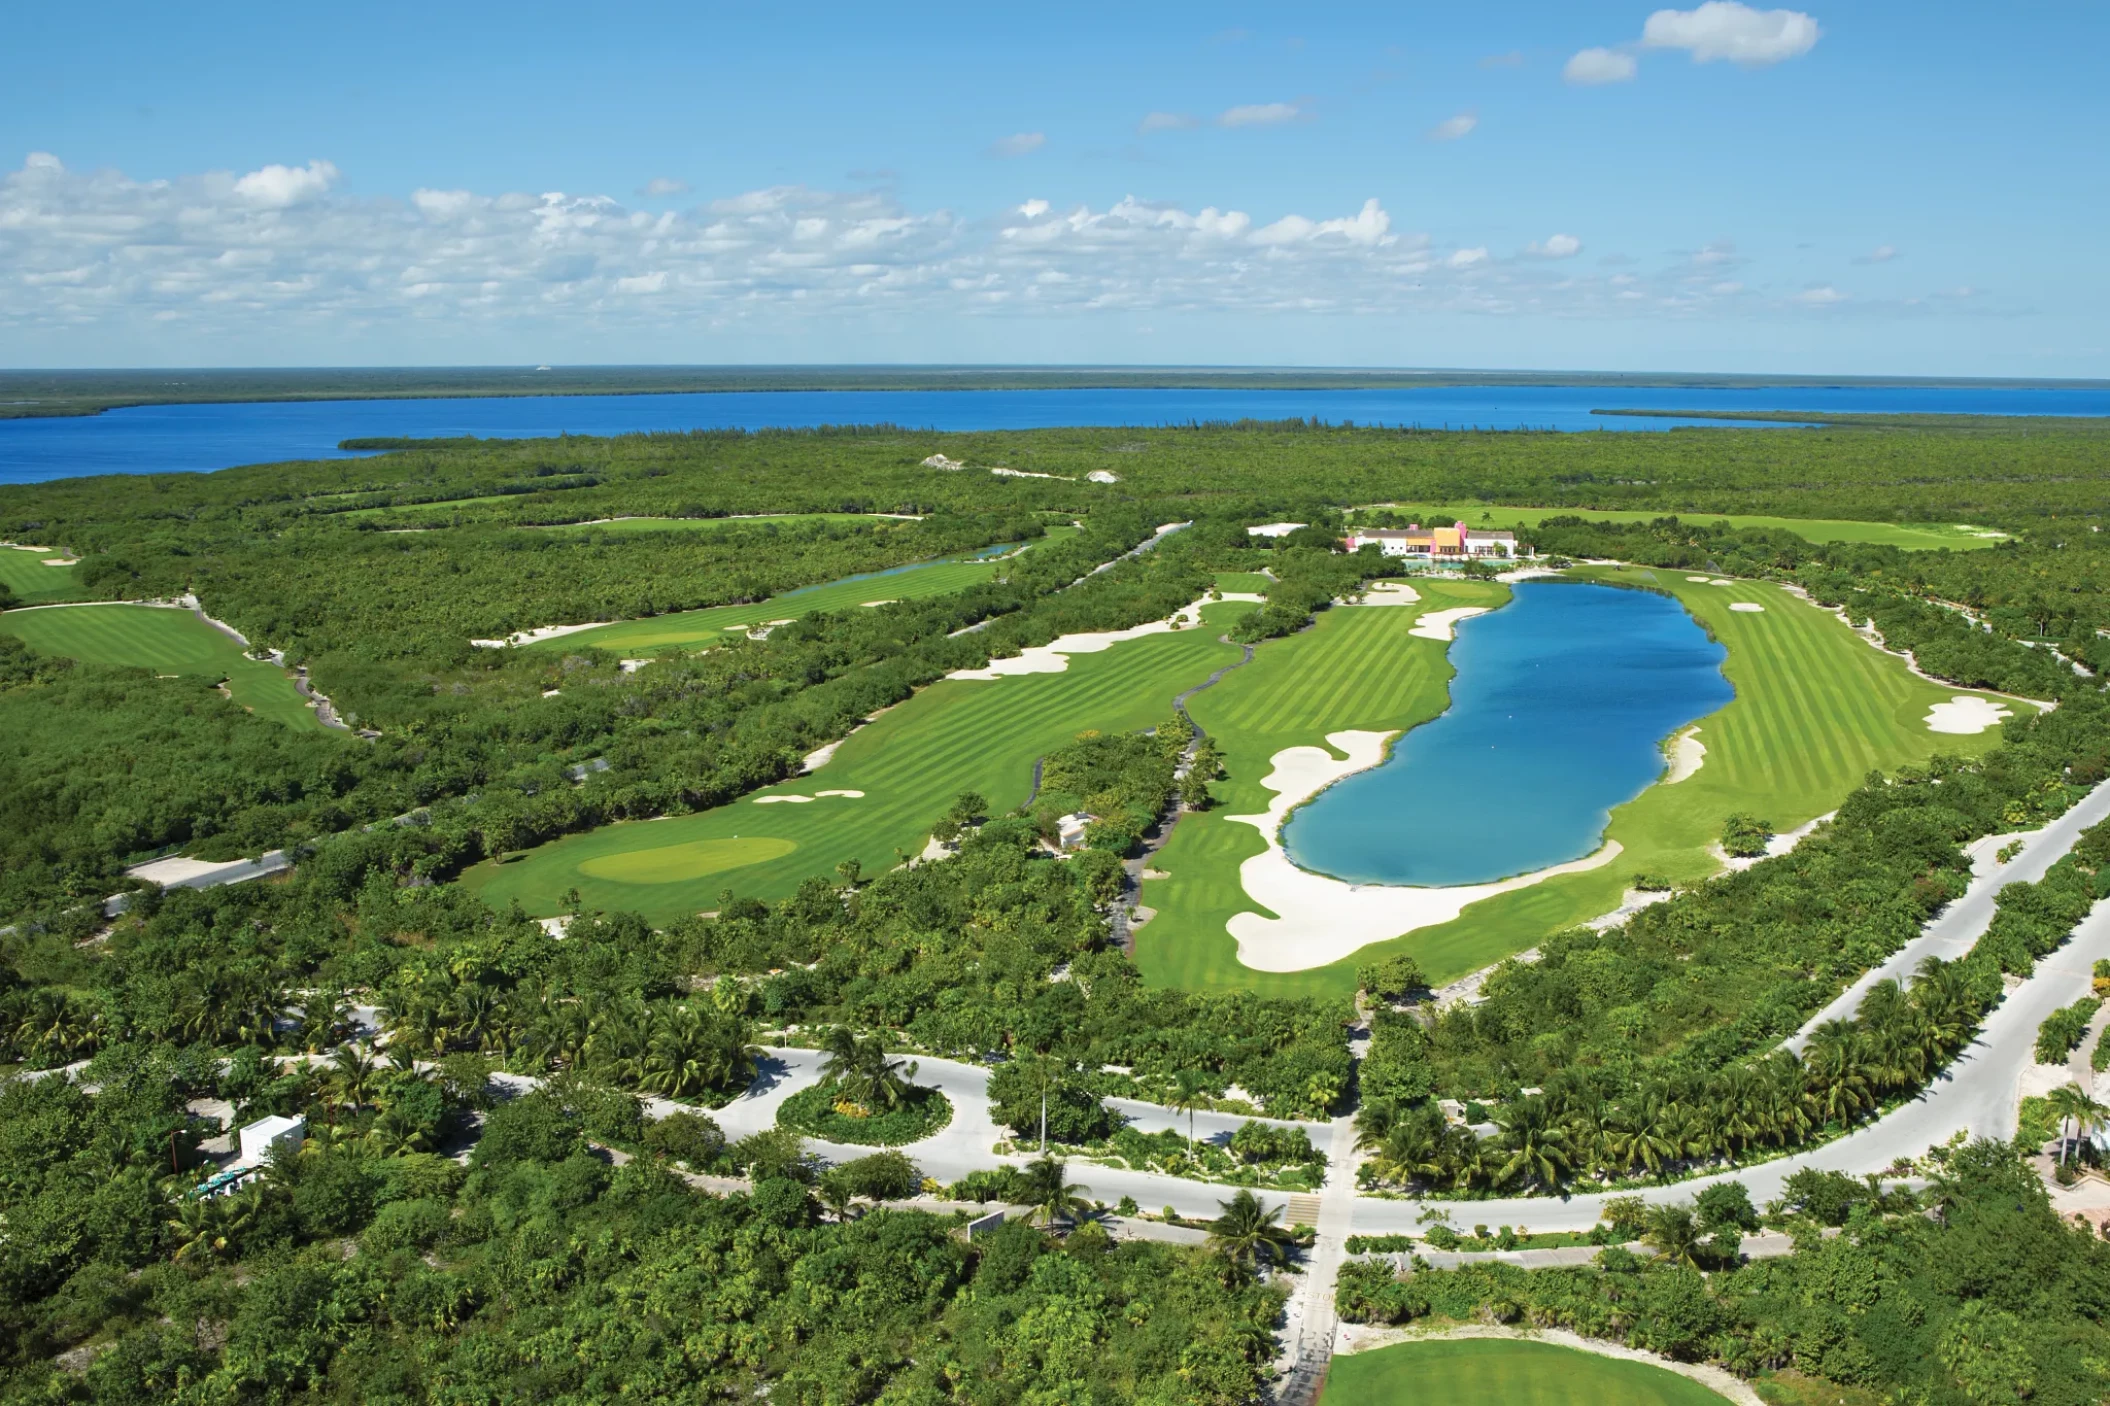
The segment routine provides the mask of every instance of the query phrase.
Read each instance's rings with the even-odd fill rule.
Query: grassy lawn
[[[247,657],[235,642],[188,610],[130,605],[94,605],[0,613],[0,630],[14,635],[41,652],[105,664],[146,668],[161,673],[223,680],[234,701],[255,714],[299,728],[321,729],[321,722],[300,696],[286,670]]]
[[[1215,588],[1223,592],[1266,594],[1273,583],[1269,577],[1257,572],[1222,572],[1215,575]]]
[[[627,517],[604,521],[546,525],[525,525],[523,530],[579,534],[588,532],[620,535],[664,531],[712,532],[760,525],[801,526],[816,524],[891,524],[904,521],[897,517],[851,513],[809,513],[805,514],[777,514],[737,517],[695,518]]]
[[[1404,626],[1357,617],[1414,615],[1408,606],[1327,612],[1317,630],[1262,646],[1256,661],[1189,704],[1231,757],[1233,780],[1218,786],[1227,803],[1215,815],[1187,816],[1155,864],[1173,878],[1145,883],[1143,902],[1159,912],[1138,934],[1138,959],[1148,980],[1162,984],[1257,988],[1279,994],[1344,994],[1354,990],[1354,966],[1392,953],[1411,953],[1438,984],[1534,945],[1547,935],[1618,908],[1634,875],[1651,871],[1681,882],[1699,881],[1718,867],[1708,851],[1730,813],[1749,811],[1784,832],[1831,810],[1872,769],[1890,770],[1942,751],[1971,755],[1995,745],[1999,734],[1941,735],[1924,726],[1929,707],[1965,691],[1919,680],[1900,661],[1869,647],[1836,618],[1767,583],[1694,584],[1681,573],[1593,567],[1574,573],[1582,579],[1654,587],[1676,596],[1728,649],[1725,671],[1737,698],[1697,726],[1707,756],[1698,773],[1674,785],[1655,785],[1613,812],[1606,836],[1624,846],[1614,863],[1484,900],[1453,921],[1368,947],[1341,963],[1300,973],[1262,975],[1241,966],[1224,922],[1243,906],[1236,865],[1261,846],[1251,826],[1226,824],[1221,815],[1262,810],[1267,794],[1257,785],[1274,751],[1345,727],[1390,728],[1440,712],[1449,667],[1428,657],[1440,645],[1405,637]],[[1428,610],[1458,603],[1439,593],[1472,587],[1417,582]],[[1263,729],[1257,747],[1241,740],[1245,728]],[[1733,611],[1735,602],[1762,605],[1760,613]],[[1383,708],[1376,705],[1386,685],[1395,690]]]
[[[77,566],[56,567],[44,565],[45,560],[61,558],[66,554],[57,550],[30,552],[10,547],[0,547],[0,584],[4,584],[20,604],[38,604],[78,598]]]
[[[566,891],[577,886],[588,908],[638,911],[657,923],[717,906],[722,888],[770,900],[788,894],[809,876],[833,877],[836,863],[853,858],[875,873],[922,849],[932,826],[961,791],[976,790],[999,812],[1020,805],[1029,795],[1034,761],[1088,728],[1117,730],[1147,727],[1168,715],[1173,697],[1240,655],[1218,637],[1247,604],[1210,606],[1204,627],[1124,643],[1102,653],[1074,656],[1065,672],[982,681],[940,680],[850,736],[821,770],[713,810],[686,816],[621,824],[562,839],[504,863],[485,862],[467,871],[463,880],[500,908],[516,897],[531,914],[561,912]],[[823,790],[862,791],[862,796],[819,796]],[[808,802],[768,802],[774,796],[814,797]]]
[[[668,647],[704,648],[733,629],[749,629],[764,622],[894,600],[922,599],[954,593],[987,580],[1002,569],[1001,559],[949,559],[918,563],[805,588],[756,603],[721,606],[619,622],[539,642],[530,648],[576,649],[586,647],[639,652]],[[1042,542],[1075,534],[1075,527],[1051,527]]]
[[[1894,546],[1904,550],[1971,550],[1989,548],[2001,539],[1984,537],[1967,525],[1931,524],[1899,524],[1842,520],[1795,519],[1770,516],[1701,512],[1671,513],[1665,510],[1608,510],[1493,506],[1479,503],[1460,503],[1420,509],[1429,517],[1447,515],[1476,527],[1530,527],[1549,516],[1576,516],[1591,520],[1626,523],[1645,522],[1672,515],[1692,523],[1728,522],[1737,528],[1782,529],[1817,543],[1852,542]]]
[[[1322,1406],[1386,1406],[1413,1401],[1441,1401],[1449,1406],[1719,1406],[1726,1399],[1700,1384],[1661,1368],[1548,1344],[1514,1340],[1471,1339],[1406,1344],[1333,1358],[1321,1400]]]

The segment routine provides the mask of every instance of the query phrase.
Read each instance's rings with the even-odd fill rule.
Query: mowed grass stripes
[[[65,553],[54,550],[25,551],[14,547],[0,547],[0,581],[20,604],[37,604],[78,598],[78,565],[48,566],[46,560],[64,559]]]
[[[1723,1406],[1725,1398],[1698,1382],[1647,1363],[1614,1359],[1552,1344],[1523,1341],[1466,1339],[1402,1344],[1333,1358],[1320,1406],[1389,1406],[1410,1401],[1439,1400],[1447,1406],[1675,1406]]]
[[[1908,551],[1941,550],[1978,550],[1992,547],[2006,535],[1962,524],[1904,523],[1785,518],[1775,516],[1692,511],[1506,507],[1469,503],[1422,509],[1431,520],[1463,520],[1472,526],[1535,526],[1549,516],[1572,516],[1600,522],[1625,523],[1648,522],[1672,515],[1692,524],[1728,523],[1735,529],[1785,530],[1813,543],[1849,542],[1891,546]]]
[[[235,641],[188,610],[148,606],[100,604],[0,612],[0,630],[18,637],[38,652],[96,663],[143,668],[159,673],[223,681],[234,702],[254,713],[292,727],[321,730],[321,722],[299,694],[286,670],[249,658]]]
[[[766,622],[852,608],[876,602],[925,599],[955,593],[991,579],[1003,569],[1004,557],[919,563],[801,589],[760,602],[692,610],[606,625],[538,642],[527,647],[546,649],[596,648],[640,652],[669,647],[692,649],[705,647],[735,630],[751,629]],[[1075,534],[1075,527],[1051,527],[1040,543]]]
[[[1021,804],[1030,794],[1033,762],[1087,729],[1114,731],[1148,727],[1169,715],[1173,698],[1241,654],[1220,635],[1250,605],[1222,604],[1206,609],[1204,626],[1120,644],[1102,653],[1073,656],[1066,672],[986,681],[940,680],[850,736],[820,771],[696,815],[616,825],[553,842],[511,862],[478,864],[463,879],[497,907],[517,899],[531,914],[555,914],[575,886],[589,908],[638,911],[657,923],[718,906],[721,889],[770,900],[787,895],[809,876],[832,876],[839,862],[853,858],[874,873],[922,850],[933,825],[962,791],[978,791],[998,813]],[[863,791],[860,797],[819,796],[824,791]],[[778,796],[812,797],[804,802],[772,801]],[[753,840],[788,842],[755,847]]]
[[[1719,868],[1710,850],[1730,813],[1751,812],[1785,832],[1832,810],[1872,770],[1892,770],[1942,752],[1971,756],[1997,744],[1998,731],[1962,736],[1929,732],[1925,721],[1931,706],[1970,691],[1920,680],[1900,660],[1872,648],[1836,617],[1769,583],[1689,583],[1683,573],[1630,568],[1585,568],[1573,573],[1580,579],[1662,590],[1676,597],[1728,649],[1724,672],[1736,690],[1735,700],[1697,725],[1706,756],[1699,772],[1678,783],[1653,785],[1613,812],[1605,835],[1623,846],[1618,860],[1597,870],[1559,877],[1473,905],[1458,920],[1365,948],[1348,961],[1302,973],[1261,975],[1240,965],[1224,923],[1235,912],[1253,908],[1238,885],[1236,865],[1260,848],[1252,826],[1225,825],[1221,815],[1259,811],[1268,797],[1256,784],[1274,751],[1344,728],[1404,725],[1363,720],[1357,706],[1375,685],[1357,676],[1407,677],[1421,651],[1445,647],[1374,626],[1341,628],[1361,615],[1412,616],[1410,608],[1331,611],[1312,632],[1262,646],[1259,658],[1189,705],[1233,758],[1234,779],[1218,788],[1228,801],[1215,816],[1187,817],[1155,865],[1172,877],[1145,883],[1143,902],[1159,914],[1138,932],[1138,959],[1148,980],[1170,986],[1255,988],[1274,994],[1341,995],[1354,990],[1356,965],[1396,953],[1412,954],[1438,984],[1533,946],[1549,934],[1618,909],[1634,877],[1647,871],[1681,882],[1701,881]],[[1360,633],[1395,635],[1396,660],[1346,647]],[[1414,721],[1437,715],[1449,666],[1441,665]],[[1455,603],[1422,586],[1427,610]],[[1418,710],[1402,699],[1396,717]]]

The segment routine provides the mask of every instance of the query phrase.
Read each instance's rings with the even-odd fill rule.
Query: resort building
[[[263,1171],[274,1147],[296,1154],[304,1145],[306,1129],[305,1118],[298,1116],[271,1115],[241,1127],[238,1134],[239,1156],[188,1193],[193,1200],[233,1194]]]
[[[1354,529],[1344,540],[1345,549],[1352,553],[1367,545],[1376,545],[1385,556],[1417,558],[1438,561],[1477,558],[1514,558],[1517,554],[1517,542],[1512,531],[1468,528],[1462,525],[1423,527],[1416,523],[1405,529]]]
[[[1060,817],[1057,822],[1059,847],[1064,851],[1075,851],[1084,848],[1088,827],[1099,818],[1086,812],[1076,812]]]
[[[1250,526],[1246,530],[1249,536],[1272,538],[1280,538],[1305,526],[1304,523],[1279,522]]]

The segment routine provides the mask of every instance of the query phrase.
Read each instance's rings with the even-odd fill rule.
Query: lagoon
[[[1355,883],[1449,886],[1493,881],[1582,858],[1598,849],[1611,811],[1663,776],[1665,738],[1730,702],[1734,692],[1720,670],[1726,653],[1669,595],[1590,584],[1525,581],[1506,607],[1459,623],[1449,657],[1456,670],[1447,712],[1400,737],[1385,763],[1342,780],[1293,813],[1281,832],[1285,853],[1298,866]]]
[[[89,416],[0,420],[0,485],[97,474],[201,472],[248,464],[347,457],[340,440],[371,437],[537,437],[886,423],[945,432],[1093,426],[1145,427],[1250,419],[1315,418],[1325,422],[1426,428],[1652,432],[1705,423],[1708,410],[2055,415],[2110,415],[2110,389],[1882,385],[1689,387],[1529,385],[1324,390],[1141,388],[1019,390],[791,391],[188,404],[129,407]],[[1678,418],[1604,417],[1593,412],[1610,408],[1677,411]]]

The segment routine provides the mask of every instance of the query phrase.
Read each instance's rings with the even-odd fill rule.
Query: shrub
[[[727,1145],[723,1132],[714,1120],[705,1115],[683,1111],[675,1113],[647,1124],[642,1135],[642,1143],[647,1149],[682,1163],[699,1172],[712,1171],[724,1164]]]

